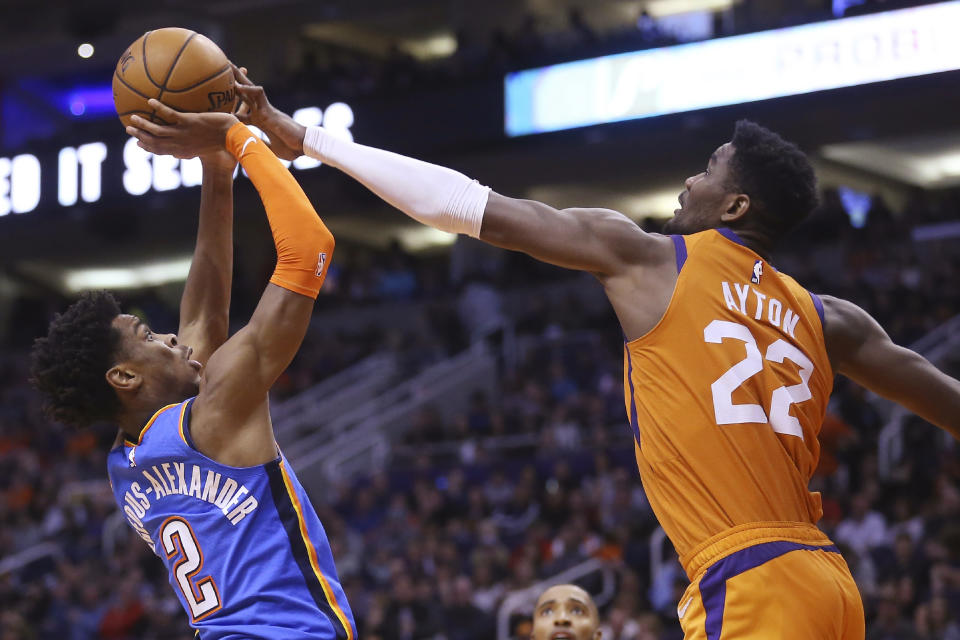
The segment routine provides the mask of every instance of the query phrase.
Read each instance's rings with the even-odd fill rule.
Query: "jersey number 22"
[[[748,423],[770,424],[774,432],[803,438],[802,428],[797,418],[790,414],[790,405],[808,400],[812,397],[808,384],[814,367],[809,358],[793,345],[781,339],[771,343],[762,358],[754,336],[745,325],[728,321],[714,320],[704,330],[705,342],[719,344],[726,338],[742,341],[746,349],[746,358],[736,363],[711,385],[716,421],[718,425]],[[782,386],[774,390],[770,399],[769,416],[760,404],[733,404],[732,393],[748,379],[762,371],[764,360],[779,363],[789,360],[799,367],[800,383],[789,386]]]

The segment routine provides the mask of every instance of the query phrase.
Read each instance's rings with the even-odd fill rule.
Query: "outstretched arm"
[[[912,350],[896,345],[879,324],[867,312],[850,302],[829,296],[822,296],[825,316],[825,337],[828,353],[835,371],[882,396],[898,403],[928,421],[947,431],[955,438],[960,439],[960,382],[942,372],[926,359]]]
[[[226,341],[228,333],[233,251],[233,175],[237,160],[228,152],[224,150],[201,157],[203,176],[196,246],[181,300],[178,339],[194,349],[192,357],[205,365],[211,354]]]
[[[277,147],[294,156],[301,151],[347,173],[389,203],[419,222],[447,232],[468,234],[496,246],[524,252],[540,260],[568,268],[588,271],[600,276],[618,275],[632,264],[643,264],[672,258],[672,245],[664,237],[647,234],[622,214],[608,209],[557,209],[540,202],[511,198],[496,193],[456,171],[343,139],[320,127],[304,127],[269,103],[262,87],[254,85],[235,67],[237,87],[244,101],[241,118],[265,131]]]
[[[232,337],[212,355],[204,373],[199,395],[193,407],[191,430],[196,445],[205,454],[225,464],[240,466],[264,463],[276,456],[276,449],[267,407],[267,392],[298,350],[308,326],[312,309],[332,256],[334,241],[296,181],[264,144],[230,114],[180,114],[153,100],[151,104],[170,126],[157,125],[138,118],[135,127],[128,130],[146,150],[184,157],[209,148],[224,144],[241,163],[258,191],[267,213],[278,254],[277,267],[249,323]]]

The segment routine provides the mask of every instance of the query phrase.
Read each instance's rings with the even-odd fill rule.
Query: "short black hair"
[[[754,214],[748,217],[776,240],[799,223],[819,206],[819,197],[815,173],[806,155],[794,144],[785,140],[775,133],[749,120],[740,120],[736,124],[732,142],[734,154],[731,161],[731,177],[734,182],[733,188],[750,197]]]
[[[31,355],[31,382],[43,395],[45,408],[51,417],[70,426],[83,427],[114,418],[120,406],[118,397],[104,376],[113,365],[121,343],[121,334],[111,324],[121,312],[119,302],[107,291],[86,292],[63,313],[55,316],[49,326],[47,335],[35,340]]]

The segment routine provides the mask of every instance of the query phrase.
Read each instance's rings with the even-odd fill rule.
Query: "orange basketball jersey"
[[[729,229],[719,229],[688,236],[674,236],[679,274],[674,293],[662,320],[649,333],[626,344],[624,368],[626,409],[633,429],[638,466],[649,501],[691,579],[706,565],[734,549],[774,539],[792,539],[813,544],[829,544],[829,540],[813,526],[822,514],[820,494],[808,492],[808,482],[819,460],[818,434],[832,387],[833,375],[824,344],[821,301],[751,250]]]

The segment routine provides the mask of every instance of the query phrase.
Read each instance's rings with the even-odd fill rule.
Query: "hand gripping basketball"
[[[137,115],[131,116],[131,125],[126,127],[127,133],[138,140],[138,145],[145,150],[160,155],[170,155],[183,159],[209,154],[224,149],[227,131],[239,120],[231,113],[181,113],[152,98],[148,104],[168,125],[157,124]]]
[[[277,156],[286,160],[293,160],[302,155],[302,142],[305,129],[286,114],[278,110],[270,103],[262,86],[255,85],[246,75],[248,69],[232,65],[237,93],[240,100],[240,105],[236,113],[239,120],[245,124],[256,126],[269,136],[268,145]]]

